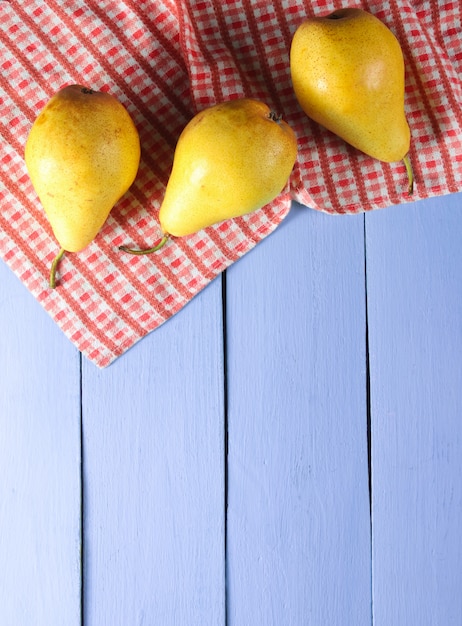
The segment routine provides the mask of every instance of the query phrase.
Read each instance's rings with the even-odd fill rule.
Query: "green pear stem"
[[[50,288],[53,289],[56,287],[56,273],[57,267],[65,252],[65,248],[61,248],[56,256],[53,261],[51,267],[50,271],[49,284]]]
[[[404,165],[405,165],[408,177],[408,195],[413,195],[414,177],[412,167],[409,157],[408,153],[403,159]]]
[[[170,237],[169,234],[165,234],[159,242],[153,247],[146,249],[133,249],[126,246],[119,246],[119,250],[132,254],[137,255],[141,255],[150,254],[159,250],[166,244]]]

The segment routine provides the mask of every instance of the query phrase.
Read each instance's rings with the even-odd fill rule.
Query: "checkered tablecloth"
[[[297,105],[290,82],[289,49],[294,30],[306,16],[326,14],[341,6],[340,2],[288,0],[125,0],[30,0],[26,2],[0,0],[0,112],[1,136],[0,255],[81,352],[99,367],[104,367],[179,310],[211,280],[274,230],[288,213],[292,198],[311,208],[332,213],[355,213],[409,201],[404,164],[383,164],[360,153],[308,119]],[[184,125],[199,110],[215,102],[246,95],[265,101],[290,124],[298,136],[299,158],[286,190],[274,202],[253,214],[216,225],[187,238],[171,240],[158,254],[132,257],[117,250],[119,244],[149,246],[159,238],[158,211],[170,170],[175,144]],[[25,140],[36,115],[55,91],[72,82],[111,92],[127,107],[139,130],[142,146],[140,171],[133,187],[115,207],[96,240],[81,253],[66,255],[60,266],[58,289],[48,288],[49,267],[58,247],[26,172],[23,156]],[[461,4],[457,1],[372,1],[352,3],[367,9],[391,27],[402,45],[406,67],[406,111],[412,134],[411,157],[416,178],[414,200],[462,190],[462,45]]]

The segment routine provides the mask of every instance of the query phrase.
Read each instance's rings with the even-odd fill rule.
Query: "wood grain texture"
[[[224,399],[221,279],[213,282],[184,309],[166,324],[141,342],[121,359],[102,372],[86,363],[83,372],[83,416],[85,520],[85,626],[168,625],[224,625],[225,589],[224,553]]]
[[[5,626],[49,626],[60,624],[80,626],[80,397],[80,356],[40,306],[5,265],[0,262],[0,328],[0,480],[0,623]]]
[[[269,238],[227,272],[228,416],[229,431],[228,580],[229,623],[236,625],[370,625],[370,528],[368,486],[363,216],[333,218],[295,205],[285,223]]]
[[[460,625],[462,621],[462,543],[460,533],[462,522],[462,194],[458,194],[367,215],[367,261],[370,344],[373,505],[373,583],[374,625],[439,626]]]

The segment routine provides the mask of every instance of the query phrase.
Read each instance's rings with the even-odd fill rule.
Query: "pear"
[[[77,252],[85,248],[95,237],[105,222],[112,208],[131,186],[137,174],[140,158],[140,145],[139,136],[133,121],[126,109],[117,99],[108,93],[95,91],[82,85],[69,85],[58,91],[47,103],[34,122],[27,139],[25,149],[25,163],[34,188],[44,209],[55,236],[61,248],[52,265],[50,273],[50,285],[53,289],[56,283],[55,276],[57,265],[65,251]]]
[[[290,52],[290,69],[294,92],[301,107],[308,116],[343,139],[356,148],[372,157],[385,162],[404,161],[408,176],[410,194],[413,188],[413,176],[408,154],[410,146],[410,131],[404,110],[405,69],[402,51],[398,40],[385,24],[368,12],[361,9],[346,8],[337,10],[327,16],[309,18],[299,25],[293,36]]]
[[[200,111],[184,128],[176,145],[172,169],[159,213],[159,219],[163,237],[158,245],[146,250],[135,250],[122,246],[122,250],[138,254],[150,253],[162,247],[170,236],[179,237],[187,236],[216,223],[252,212],[271,202],[284,188],[292,171],[297,155],[297,142],[293,130],[264,103],[254,99],[242,98],[219,103]]]

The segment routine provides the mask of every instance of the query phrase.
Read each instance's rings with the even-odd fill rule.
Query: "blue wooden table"
[[[0,262],[0,626],[461,626],[462,612],[462,193],[354,216],[329,216],[296,205],[278,230],[220,276],[177,315],[103,371],[85,360],[5,265]]]

